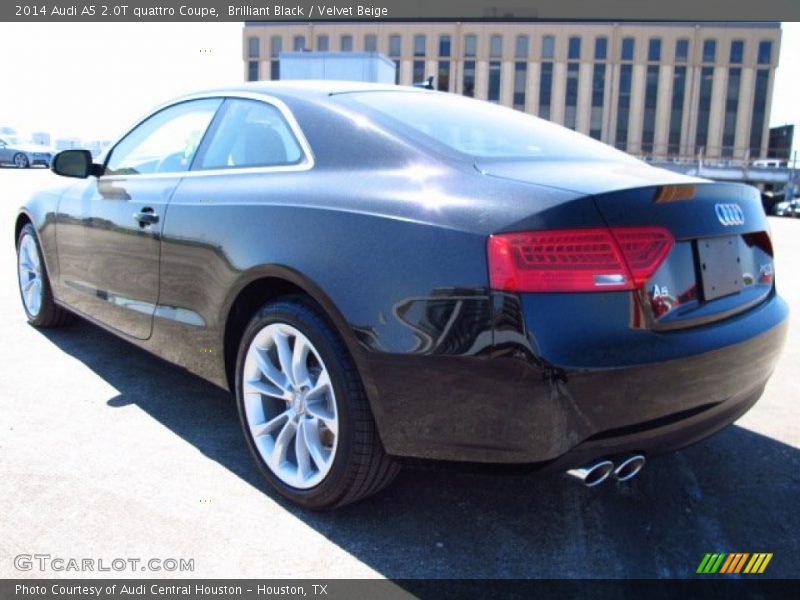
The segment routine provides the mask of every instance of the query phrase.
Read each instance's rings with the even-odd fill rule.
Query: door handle
[[[134,219],[139,222],[140,226],[143,227],[157,223],[159,220],[159,216],[154,212],[153,208],[149,207],[145,207],[139,212],[134,213],[133,216]]]

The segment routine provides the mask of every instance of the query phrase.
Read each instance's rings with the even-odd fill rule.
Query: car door
[[[118,331],[139,339],[149,339],[159,291],[159,260],[161,236],[170,198],[182,175],[190,166],[200,142],[222,101],[216,97],[180,102],[153,114],[130,131],[108,154],[101,177],[84,180],[68,190],[60,199],[56,229],[59,266],[59,290],[61,298],[73,307]]]
[[[199,149],[188,174],[181,180],[170,201],[169,216],[163,235],[160,264],[161,284],[154,338],[166,336],[170,343],[159,345],[159,353],[169,360],[198,372],[213,373],[219,363],[216,353],[209,352],[225,322],[219,320],[226,297],[241,275],[240,269],[269,255],[269,262],[291,265],[290,255],[298,246],[284,245],[285,254],[279,255],[271,252],[276,237],[281,237],[289,231],[284,220],[277,230],[271,222],[276,210],[285,214],[281,207],[302,196],[306,173],[314,164],[311,149],[289,110],[274,99],[233,97],[226,100]],[[303,228],[299,220],[294,226]],[[254,245],[252,240],[264,240]]]

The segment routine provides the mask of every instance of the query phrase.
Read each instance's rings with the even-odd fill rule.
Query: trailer
[[[296,52],[282,52],[279,56],[280,65],[279,78],[283,80],[338,80],[395,84],[395,62],[379,52],[314,52],[298,51]]]

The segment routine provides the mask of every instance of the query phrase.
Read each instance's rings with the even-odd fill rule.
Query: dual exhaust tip
[[[612,476],[620,482],[629,480],[636,476],[644,466],[646,461],[644,455],[636,454],[628,457],[617,465],[609,460],[604,460],[579,468],[569,470],[566,473],[578,479],[587,487],[594,487],[604,482]]]

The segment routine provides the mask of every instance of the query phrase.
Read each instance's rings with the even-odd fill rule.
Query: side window
[[[106,164],[105,175],[126,175],[181,172],[187,171],[203,136],[222,100],[215,98],[183,102],[169,107],[150,117],[130,132],[113,148]]]
[[[221,117],[215,124],[204,150],[192,169],[214,169],[292,165],[300,163],[304,157],[300,146],[282,115],[276,107],[260,101],[237,99],[227,99]]]

